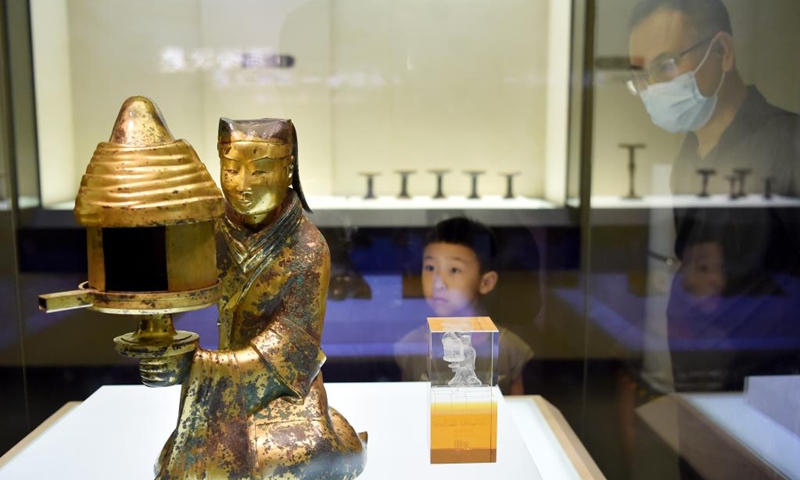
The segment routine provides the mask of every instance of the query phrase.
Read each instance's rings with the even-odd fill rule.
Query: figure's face
[[[714,53],[714,42],[717,38],[697,30],[681,11],[663,8],[652,13],[632,30],[629,41],[630,64],[633,69],[646,71],[653,74],[649,80],[656,83],[668,81],[678,75],[694,70],[700,65],[705,54],[710,47]],[[696,73],[699,90],[706,97],[713,95],[719,84],[722,73],[721,61],[709,58]],[[704,39],[715,38],[705,43]],[[696,47],[687,52],[691,47]]]
[[[472,316],[476,314],[479,297],[493,289],[496,278],[496,272],[487,272],[481,275],[479,259],[474,251],[466,246],[446,243],[431,243],[425,249],[423,257],[422,282],[424,294],[427,302],[437,315],[441,317]]]
[[[229,149],[220,153],[222,190],[228,202],[235,211],[242,215],[265,215],[275,210],[283,201],[288,189],[292,182],[292,168],[294,159],[292,155],[287,155],[277,158],[273,158],[263,155],[260,150],[253,148],[251,142],[240,142],[231,144]]]

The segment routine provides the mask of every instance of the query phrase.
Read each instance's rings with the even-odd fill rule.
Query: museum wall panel
[[[305,184],[314,195],[363,195],[365,181],[359,172],[380,171],[375,190],[377,195],[394,195],[399,181],[394,169],[418,169],[411,183],[411,195],[432,195],[436,179],[427,169],[452,169],[445,181],[450,195],[468,195],[471,183],[462,170],[487,169],[481,183],[483,192],[502,196],[506,180],[498,173],[519,171],[516,193],[537,198],[545,195],[545,176],[563,175],[566,90],[551,80],[567,78],[569,8],[561,5],[550,13],[550,1],[457,2],[313,1],[239,2],[234,9],[226,2],[203,0],[169,2],[82,1],[53,3],[32,1],[37,97],[37,114],[42,123],[39,133],[45,205],[69,202],[75,194],[74,179],[79,178],[97,142],[108,136],[107,123],[119,101],[134,92],[154,98],[168,117],[174,134],[193,143],[214,177],[218,176],[214,142],[217,117],[248,118],[268,116],[293,118],[304,141],[302,157]],[[563,196],[549,194],[548,198],[563,202]],[[56,175],[54,165],[65,166]]]
[[[728,431],[752,410],[746,380],[771,375],[788,380],[798,373],[796,315],[789,313],[798,300],[795,238],[791,232],[798,228],[796,190],[784,188],[779,195],[787,202],[778,205],[765,190],[765,176],[790,177],[797,166],[797,129],[750,150],[743,146],[771,129],[753,120],[759,113],[743,108],[714,149],[698,155],[690,142],[686,175],[669,184],[683,144],[693,133],[669,134],[654,125],[639,97],[630,94],[623,83],[632,76],[629,67],[629,19],[637,0],[601,0],[597,3],[597,67],[594,88],[591,221],[582,231],[591,238],[588,249],[581,250],[590,266],[585,279],[585,370],[582,438],[607,478],[752,478],[775,475],[796,478],[796,460],[764,460],[780,448],[774,445],[765,448],[759,461],[738,463],[739,453],[726,450],[726,444],[747,450],[760,443],[743,437],[729,444],[727,437],[710,434],[718,429]],[[794,113],[799,111],[797,82],[800,54],[795,47],[800,39],[795,26],[800,14],[796,1],[722,0],[730,14],[737,67],[745,85],[755,85],[770,103]],[[699,397],[741,403],[742,410],[729,410],[723,415],[713,406],[696,417],[693,410],[675,406]],[[623,143],[647,145],[636,154],[636,193],[643,198],[628,199],[628,151],[618,146]],[[699,169],[715,169],[708,197],[702,197]],[[777,424],[766,422],[747,426],[753,436],[768,435]],[[679,66],[682,74],[699,64],[703,55],[696,53]],[[759,289],[756,271],[781,287]],[[758,168],[788,158],[768,174]],[[652,32],[654,43],[663,49],[663,38]],[[746,182],[736,179],[736,168],[748,175]],[[686,47],[702,39],[683,38]],[[739,148],[748,151],[748,158],[737,157]],[[565,296],[559,290],[555,303],[563,303]],[[607,431],[591,428],[604,421]],[[726,471],[726,465],[735,465],[737,472]],[[788,146],[789,157],[777,152]],[[756,254],[759,259],[752,265],[748,259]],[[754,475],[749,468],[765,469]],[[700,270],[708,276],[698,280]]]

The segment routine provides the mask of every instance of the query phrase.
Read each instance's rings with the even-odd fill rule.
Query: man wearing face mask
[[[702,188],[698,169],[713,169],[717,173],[709,179],[708,191],[713,194],[729,194],[734,170],[747,170],[746,193],[761,197],[769,177],[772,194],[791,197],[800,197],[800,119],[797,115],[769,104],[755,86],[746,86],[737,69],[732,29],[728,12],[721,0],[642,0],[632,13],[629,48],[633,74],[627,85],[632,94],[638,95],[655,125],[669,132],[687,135],[671,172],[672,194],[696,196]],[[796,208],[740,208],[736,199],[721,207],[675,209],[676,242],[674,251],[683,264],[674,281],[668,314],[670,343],[676,388],[680,390],[725,390],[741,388],[745,376],[760,373],[785,373],[797,370],[799,362],[796,354],[784,354],[770,341],[759,343],[755,340],[800,338],[800,326],[795,313],[800,305],[800,231]],[[715,252],[720,271],[713,275],[693,275],[705,266],[697,261],[699,251]],[[695,341],[705,342],[702,348],[692,349],[685,346]],[[714,285],[702,284],[705,278],[714,279]]]
[[[751,168],[747,192],[763,192],[763,178],[771,175],[775,177],[772,184],[773,193],[790,196],[800,196],[799,116],[769,104],[755,86],[745,85],[737,69],[731,23],[727,10],[720,0],[644,0],[637,5],[631,19],[630,51],[631,65],[635,72],[627,84],[632,93],[640,97],[654,124],[668,132],[688,134],[672,172],[671,184],[673,194],[697,194],[700,190],[697,168],[714,168],[718,174],[711,177],[709,186],[712,193],[729,193],[729,183],[725,176],[740,168]]]

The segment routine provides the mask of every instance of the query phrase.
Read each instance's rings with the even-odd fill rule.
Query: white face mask
[[[703,66],[709,55],[714,42],[712,41],[698,67],[692,71],[684,73],[667,82],[652,84],[639,94],[654,124],[668,132],[675,133],[694,131],[703,127],[710,119],[717,104],[718,94],[725,78],[724,71],[716,90],[712,96],[704,98],[699,89],[696,78],[697,71]]]

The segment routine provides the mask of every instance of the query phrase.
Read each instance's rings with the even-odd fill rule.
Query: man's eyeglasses
[[[650,85],[669,81],[680,75],[680,71],[677,65],[677,61],[684,56],[712,40],[717,35],[715,34],[695,44],[683,51],[672,57],[664,59],[656,63],[645,70],[637,71],[632,74],[630,79],[625,82],[628,89],[633,95],[637,95],[644,90]]]

